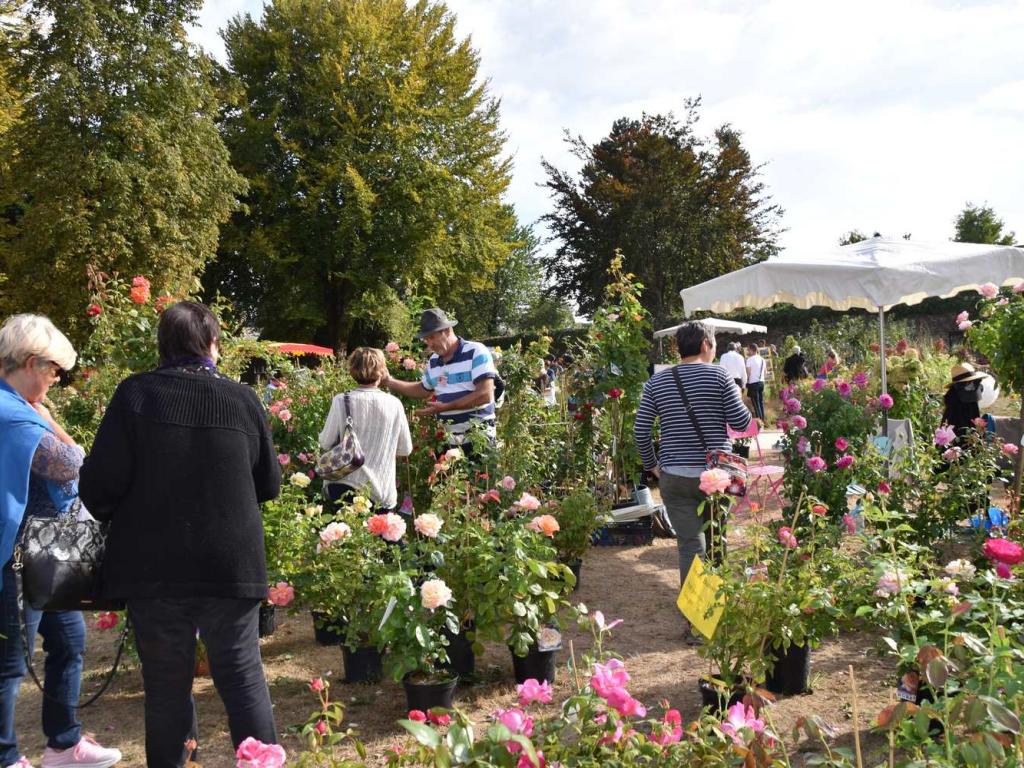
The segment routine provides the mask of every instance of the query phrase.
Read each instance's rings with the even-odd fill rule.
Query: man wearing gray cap
[[[433,402],[416,411],[417,416],[435,415],[445,428],[451,446],[463,446],[469,454],[472,446],[464,445],[467,432],[475,425],[481,424],[491,444],[495,439],[495,384],[498,374],[490,351],[483,343],[462,339],[452,330],[458,321],[449,319],[442,309],[431,308],[424,311],[421,315],[419,337],[432,353],[420,382],[405,382],[389,377],[381,383],[393,392],[414,399],[435,398]]]

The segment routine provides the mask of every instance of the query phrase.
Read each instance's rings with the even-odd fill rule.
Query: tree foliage
[[[491,287],[470,293],[459,299],[459,320],[463,332],[473,338],[488,338],[503,335],[572,327],[574,320],[572,310],[564,300],[550,294],[545,288],[542,262],[538,252],[540,241],[531,227],[517,224],[510,236],[513,246],[507,259],[493,274]]]
[[[236,166],[251,182],[246,213],[236,215],[226,231],[207,288],[219,287],[240,299],[251,322],[271,337],[312,338],[339,348],[351,338],[382,338],[405,311],[400,302],[410,294],[431,295],[440,302],[485,286],[511,249],[512,212],[499,201],[509,181],[509,164],[501,158],[505,138],[498,128],[498,105],[478,79],[478,56],[468,41],[456,38],[454,18],[441,3],[394,0],[277,0],[268,4],[259,22],[247,15],[234,18],[224,32],[230,70],[236,81],[237,105],[227,111],[222,127]]]
[[[955,220],[955,230],[954,241],[972,243],[1003,245],[1014,245],[1015,232],[1003,233],[1004,221],[997,216],[992,208],[986,205],[976,206],[969,201]]]
[[[148,274],[160,289],[186,291],[216,247],[220,223],[225,220],[245,184],[230,167],[228,154],[215,125],[216,106],[209,80],[210,61],[186,41],[186,25],[194,22],[202,0],[32,0],[25,9],[29,31],[18,53],[18,83],[22,88],[21,116],[4,138],[4,154],[11,160],[2,177],[2,193],[15,228],[0,252],[8,282],[0,288],[2,311],[29,310],[46,312],[72,333],[83,328],[89,272]]]
[[[776,240],[781,209],[771,201],[738,131],[727,124],[717,128],[709,141],[695,135],[700,101],[687,100],[685,116],[681,121],[672,114],[617,119],[609,135],[592,145],[566,134],[566,141],[582,164],[578,177],[543,162],[556,210],[543,217],[560,245],[545,265],[560,294],[577,300],[581,312],[591,314],[600,303],[615,250],[621,249],[625,257],[624,269],[635,274],[646,287],[642,300],[658,327],[681,314],[680,289],[750,264],[777,252]]]

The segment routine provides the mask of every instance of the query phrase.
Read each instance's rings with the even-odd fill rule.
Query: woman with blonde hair
[[[45,316],[22,313],[8,318],[0,329],[0,562],[4,562],[0,595],[0,766],[32,767],[27,757],[19,753],[15,730],[15,707],[21,682],[26,671],[17,589],[11,558],[25,516],[54,516],[69,513],[78,494],[78,478],[85,454],[45,407],[46,394],[62,373],[74,367],[77,355],[69,340]],[[82,734],[77,712],[86,635],[83,615],[76,611],[37,611],[25,605],[24,618],[30,647],[37,633],[42,636],[46,653],[42,725],[48,743],[40,764],[45,768],[64,766],[108,768],[122,759],[119,750],[105,748]]]
[[[402,404],[396,397],[381,390],[378,385],[387,375],[386,361],[382,350],[366,347],[358,347],[348,357],[349,372],[358,385],[355,389],[335,395],[325,425],[319,436],[320,448],[328,451],[340,442],[346,421],[350,417],[365,457],[364,465],[340,482],[325,482],[325,495],[332,503],[353,495],[365,487],[374,503],[383,509],[393,509],[397,503],[395,456],[408,456],[413,448],[408,421]]]

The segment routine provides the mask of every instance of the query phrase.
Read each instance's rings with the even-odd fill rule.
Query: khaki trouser
[[[699,488],[700,478],[683,477],[662,472],[659,482],[660,494],[670,521],[675,531],[679,558],[680,584],[684,582],[692,563],[694,557],[706,558],[708,535],[706,530],[711,520],[708,506],[698,516],[698,507],[707,496]],[[721,562],[725,552],[724,521],[717,521],[713,562]]]

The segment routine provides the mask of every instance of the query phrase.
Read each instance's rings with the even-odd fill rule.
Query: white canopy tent
[[[838,310],[861,308],[879,314],[880,345],[885,348],[885,312],[895,305],[920,303],[926,297],[950,297],[963,290],[976,289],[983,283],[992,282],[998,286],[1013,285],[1024,280],[1024,248],[952,242],[930,243],[876,237],[853,244],[805,254],[785,254],[680,291],[686,315],[702,310],[723,313],[740,308],[765,308],[781,302],[791,303],[799,308],[823,306]],[[882,355],[882,392],[887,391],[885,359]]]
[[[767,333],[767,327],[763,325],[745,323],[717,318],[703,318],[701,322],[712,327],[716,331],[739,334],[760,333]],[[669,328],[662,329],[654,332],[654,338],[661,338],[673,335],[680,326],[676,325]]]

